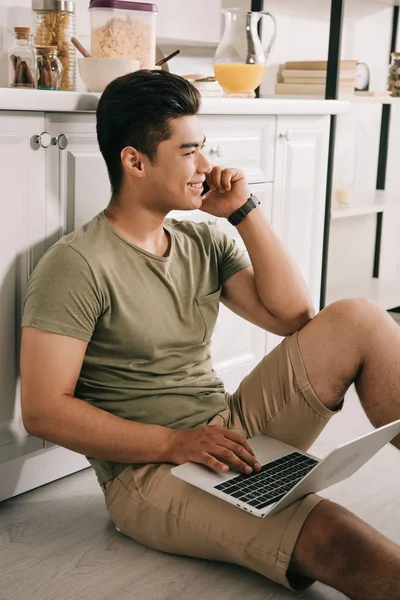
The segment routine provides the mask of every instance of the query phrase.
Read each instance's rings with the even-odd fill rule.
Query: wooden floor
[[[294,594],[268,581],[260,575],[245,570],[237,566],[163,554],[141,546],[117,532],[108,518],[102,494],[91,468],[0,504],[0,600],[277,600],[296,598]],[[400,544],[400,452],[388,445],[356,474],[346,481],[327,490],[323,495],[341,503],[389,537]],[[328,426],[311,450],[319,456],[323,456],[335,446],[369,430],[370,427],[352,390],[348,395],[345,408]],[[343,595],[321,584],[316,584],[296,597],[305,600],[343,600]]]

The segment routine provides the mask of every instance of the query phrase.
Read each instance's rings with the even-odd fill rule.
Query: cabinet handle
[[[60,150],[64,150],[67,148],[68,144],[69,141],[67,136],[63,133],[58,136],[54,136],[51,141],[52,145],[58,145],[58,146]]]
[[[288,131],[281,132],[279,135],[279,138],[284,139],[287,141],[290,141],[292,137],[292,133],[294,133],[290,130],[286,130]]]
[[[221,158],[223,153],[223,147],[222,145],[218,145],[218,146],[210,148],[209,153],[211,155],[215,155]]]
[[[47,132],[41,132],[43,133],[34,136],[33,140],[35,144],[39,145],[43,148],[48,148],[50,145],[51,141],[51,137],[49,133]]]

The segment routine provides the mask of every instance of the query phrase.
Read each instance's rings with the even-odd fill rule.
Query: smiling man
[[[279,241],[250,191],[243,171],[211,165],[202,151],[205,138],[199,117],[200,95],[188,81],[166,72],[142,70],[117,79],[107,87],[99,102],[97,113],[98,142],[108,170],[113,193],[108,207],[83,227],[59,240],[42,258],[30,280],[25,304],[21,357],[23,419],[28,432],[86,455],[94,468],[105,495],[108,512],[118,529],[138,542],[161,551],[241,564],[295,591],[321,580],[356,600],[400,600],[400,548],[341,506],[311,494],[274,515],[261,520],[170,475],[171,466],[193,461],[222,472],[230,467],[244,473],[261,468],[246,440],[262,432],[306,451],[341,406],[345,392],[354,381],[367,416],[375,426],[400,418],[399,329],[383,310],[365,300],[336,302],[313,318],[313,306],[299,271]],[[231,396],[211,368],[210,341],[220,300],[240,316],[266,330],[285,336],[283,343],[261,361]],[[237,227],[251,260],[226,235],[205,223],[164,219],[170,211],[201,208],[210,214],[230,219]],[[202,198],[203,181],[211,190]]]

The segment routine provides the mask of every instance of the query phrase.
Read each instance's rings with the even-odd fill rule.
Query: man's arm
[[[261,209],[257,206],[237,227],[249,253],[252,266],[237,273],[226,282],[223,287],[223,301],[231,309],[264,328],[280,335],[288,335],[304,326],[315,314],[314,307],[305,283],[299,270],[272,229]]]
[[[21,386],[22,416],[25,428],[29,433],[90,457],[125,463],[138,463],[165,462],[168,457],[172,430],[161,426],[141,423],[124,419],[102,410],[74,397],[74,392],[81,368],[86,349],[87,343],[77,339],[25,326],[22,335],[21,358]]]
[[[298,269],[273,231],[268,221],[260,208],[256,206],[237,227],[249,253],[252,267],[239,271],[224,283],[222,301],[237,314],[267,330],[282,336],[289,335],[304,326],[314,315],[314,308],[305,283]],[[244,172],[238,169],[213,166],[212,171],[205,177],[210,190],[203,196],[202,210],[218,217],[227,218],[244,204],[249,197],[250,191]]]

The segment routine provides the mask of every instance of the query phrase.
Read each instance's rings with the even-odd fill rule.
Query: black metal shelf
[[[331,0],[329,42],[327,66],[327,75],[325,99],[330,100],[338,100],[338,94],[340,62],[345,0]],[[321,282],[320,309],[324,308],[326,302],[327,286],[327,277],[330,227],[331,217],[331,204],[337,116],[331,114],[329,147],[327,171],[323,248]],[[383,103],[380,134],[376,189],[381,190],[385,189],[386,174],[390,125],[391,103]],[[377,212],[377,219],[373,270],[372,277],[379,278],[379,271],[383,216],[383,212]],[[393,12],[389,59],[390,63],[391,54],[395,49],[399,18],[399,6],[400,0],[393,1]],[[251,11],[262,11],[264,7],[264,0],[251,0]],[[259,25],[259,33],[261,37],[261,19]],[[255,96],[259,97],[259,88],[257,88]]]
[[[345,0],[331,0],[330,36],[327,71],[326,99],[337,99],[341,44],[341,39],[343,26],[344,4]],[[336,115],[332,115],[331,120],[331,128],[328,161],[328,172],[326,196],[326,210],[325,214],[321,285],[320,308],[324,308],[326,301],[326,293],[331,211],[332,179],[334,163],[335,138],[336,130]],[[376,189],[381,190],[385,189],[390,123],[391,104],[382,104],[382,112],[378,161]],[[383,212],[377,212],[373,273],[373,278],[379,278],[380,255],[383,219]],[[399,16],[399,7],[394,5],[393,10],[392,29],[390,46],[389,63],[391,54],[395,49]]]

